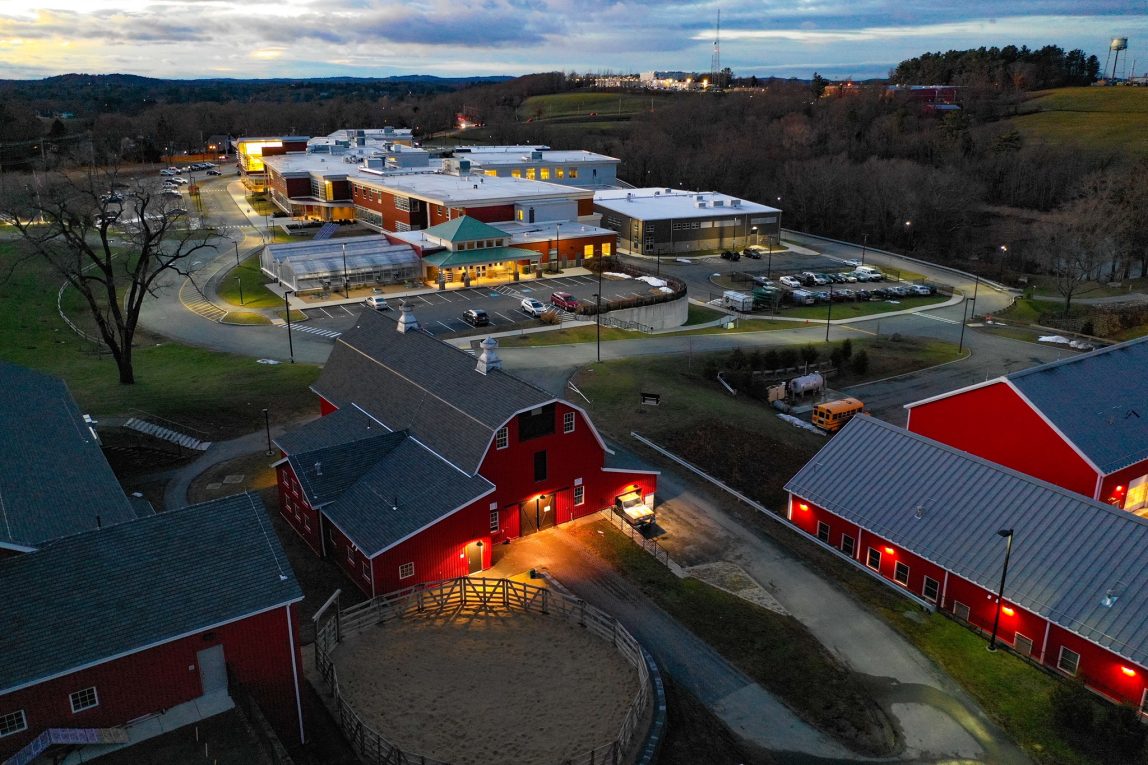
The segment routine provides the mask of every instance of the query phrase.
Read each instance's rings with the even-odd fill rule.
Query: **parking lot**
[[[437,291],[401,298],[412,305],[422,327],[435,336],[466,332],[474,329],[461,318],[467,309],[481,309],[487,312],[490,323],[488,331],[507,331],[519,326],[536,326],[539,320],[526,315],[521,307],[522,298],[533,298],[549,305],[551,293],[561,291],[570,292],[582,303],[591,304],[598,289],[598,280],[596,276],[581,275],[527,280],[500,286]],[[368,309],[361,303],[356,303],[304,309],[309,321],[294,327],[302,331],[334,337],[351,326],[360,312]],[[607,301],[649,294],[649,285],[629,279],[612,279],[607,277],[602,280],[603,299]],[[400,299],[388,299],[391,309],[396,311]]]

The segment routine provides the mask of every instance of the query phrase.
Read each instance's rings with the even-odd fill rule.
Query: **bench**
[[[659,405],[660,401],[660,394],[652,393],[640,392],[641,405]]]

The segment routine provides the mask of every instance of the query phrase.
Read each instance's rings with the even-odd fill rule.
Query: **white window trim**
[[[873,547],[868,547],[866,554],[865,565],[872,570],[880,572],[882,559],[882,555],[881,551]],[[871,563],[874,552],[877,557],[877,562],[875,566]]]
[[[576,422],[576,417],[574,412],[565,412],[563,420],[563,434],[567,434],[575,432]]]
[[[922,585],[922,597],[932,602],[936,603],[939,597],[940,591],[941,583],[929,576],[925,576]],[[929,582],[933,582],[936,586],[936,594],[930,598],[927,594],[927,587]]]
[[[508,428],[504,426],[504,427],[498,429],[495,434],[495,448],[499,450],[508,448],[509,442]]]
[[[816,535],[818,539],[828,544],[831,533],[831,527],[826,523],[822,521],[817,521]],[[824,527],[825,535],[823,539],[821,533],[821,532]]]
[[[361,573],[363,577],[367,579],[371,579],[371,573],[370,560],[364,559],[361,563]]]
[[[410,578],[415,575],[415,569],[414,562],[409,562],[400,565],[398,570],[400,579]],[[404,574],[404,570],[408,570],[408,573]]]
[[[1013,645],[1015,650],[1017,643],[1022,640],[1027,642],[1029,646],[1029,650],[1027,654],[1018,654],[1023,656],[1032,657],[1032,652],[1035,648],[1035,644],[1032,638],[1018,631],[1014,633]]]
[[[99,701],[98,692],[95,686],[91,686],[69,694],[69,701],[71,706],[71,710],[73,714],[97,707],[99,706]],[[91,691],[93,702],[82,706],[77,706],[77,696],[88,691]]]
[[[490,532],[497,532],[500,528],[500,515],[498,510],[492,510],[489,512],[490,528]]]
[[[893,577],[894,582],[903,586],[908,586],[911,571],[908,565],[901,561],[896,561],[894,566]],[[897,578],[897,574],[901,567],[903,567],[905,571],[904,582]]]
[[[971,610],[969,606],[959,601],[953,600],[953,611],[954,617],[963,622],[971,625]],[[964,616],[959,613],[963,608]]]
[[[353,563],[355,559],[353,548],[349,544],[346,549],[346,558],[349,563]]]
[[[18,727],[13,728],[5,732],[0,729],[0,738],[6,737],[12,735],[22,732],[28,729],[27,716],[22,708],[11,712],[0,715],[0,720],[7,720],[7,718],[19,718]]]
[[[1056,665],[1057,669],[1067,675],[1075,677],[1079,672],[1080,669],[1081,655],[1077,652],[1062,645],[1060,648]],[[1065,656],[1065,652],[1071,653],[1076,657],[1075,664],[1075,669],[1071,672],[1062,666]]]
[[[852,558],[855,556],[857,549],[857,539],[847,534],[842,534],[841,538],[840,547],[842,552]],[[847,553],[844,548],[845,547],[846,540],[849,540],[850,545],[850,549]]]
[[[574,495],[574,506],[581,506],[585,504],[585,487],[580,485],[574,487],[573,493]]]

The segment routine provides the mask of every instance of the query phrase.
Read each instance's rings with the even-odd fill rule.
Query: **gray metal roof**
[[[287,455],[310,451],[391,432],[352,405],[316,419],[274,438],[274,443]]]
[[[1148,666],[1148,521],[1136,516],[869,417],[855,417],[786,484],[786,490],[994,592],[998,588],[1005,544],[996,531],[1014,528],[1014,543],[1004,598],[1143,666]],[[1110,589],[1119,597],[1112,607],[1102,606],[1101,600]]]
[[[0,600],[0,657],[0,693],[56,675],[302,598],[301,592],[261,501],[255,495],[241,494],[57,540],[32,553],[0,559],[0,588],[10,595]]]
[[[1107,475],[1148,458],[1148,396],[1144,382],[1148,377],[1148,336],[1011,374],[1006,378]]]
[[[395,320],[376,311],[363,311],[354,327],[340,336],[313,390],[341,409],[357,404],[393,430],[405,429],[438,454],[472,475],[476,473],[496,430],[518,412],[534,408],[556,399],[550,394],[499,369],[484,375],[476,370],[476,358],[423,332],[397,333]]]
[[[313,506],[322,506],[322,511],[360,549],[371,557],[494,489],[493,484],[480,476],[468,475],[434,454],[402,430],[291,456],[289,461],[299,478],[305,494]]]
[[[0,361],[0,461],[0,543],[27,547],[96,527],[98,519],[104,527],[135,519],[136,515],[103,454],[97,440],[62,379]]]

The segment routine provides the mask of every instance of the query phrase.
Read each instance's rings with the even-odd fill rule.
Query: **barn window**
[[[71,693],[69,696],[72,712],[75,713],[98,706],[99,702],[96,688],[93,686]]]
[[[846,555],[852,558],[855,552],[855,541],[853,537],[843,534],[841,538],[841,551]]]
[[[507,448],[509,440],[508,439],[508,430],[505,426],[497,430],[495,436],[495,443],[496,449],[503,449]]]
[[[370,581],[371,577],[371,570],[369,561],[363,560],[361,565],[362,575],[366,580]]]
[[[574,432],[575,428],[575,412],[565,412],[563,419],[563,433],[568,434]]]
[[[875,570],[880,570],[881,560],[881,552],[875,548],[869,547],[867,555],[867,566]]]
[[[354,552],[352,546],[348,545],[346,549],[346,555],[348,563],[353,563],[355,559]]]
[[[415,572],[414,564],[412,561],[399,566],[399,578],[402,579],[413,577]]]
[[[547,452],[543,450],[534,453],[534,480],[538,482],[547,480],[548,471]]]
[[[24,731],[28,728],[24,710],[16,710],[18,711],[0,715],[0,737],[3,737]]]
[[[500,526],[499,512],[496,510],[492,510],[489,517],[490,525],[490,532],[496,532],[499,530]]]
[[[937,602],[939,591],[939,582],[931,577],[925,576],[924,580],[922,593],[925,598],[933,602]]]
[[[830,526],[826,523],[819,521],[817,527],[817,538],[821,541],[827,543],[829,542],[830,534]]]
[[[583,505],[585,501],[584,497],[584,493],[585,489],[584,486],[574,486],[574,505],[579,506]]]
[[[517,415],[519,441],[525,441],[544,436],[550,435],[555,432],[555,415],[556,411],[555,404],[551,403]]]
[[[1077,652],[1062,646],[1060,652],[1057,663],[1057,668],[1069,675],[1075,676],[1079,668],[1080,656]]]
[[[898,583],[904,585],[908,585],[909,575],[909,566],[899,561],[895,563],[894,574],[894,580]]]

